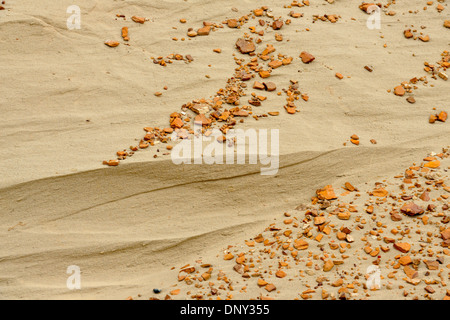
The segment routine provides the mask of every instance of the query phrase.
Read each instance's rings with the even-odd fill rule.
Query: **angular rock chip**
[[[316,192],[317,195],[320,200],[330,200],[337,199],[337,196],[335,195],[333,187],[331,185],[327,185],[322,189],[318,189]]]
[[[209,35],[209,34],[211,30],[211,26],[205,26],[197,30],[197,33],[200,37],[201,36]]]
[[[266,90],[270,92],[271,91],[275,91],[276,89],[276,84],[272,82],[267,82],[263,83],[263,84]]]
[[[137,23],[144,24],[146,20],[146,18],[142,17],[134,16],[133,15],[131,19],[133,19],[131,20]]]
[[[328,260],[324,263],[323,270],[324,272],[328,272],[332,270],[334,266],[334,264],[332,260]]]
[[[241,53],[246,54],[253,52],[256,50],[256,47],[252,40],[246,40],[241,38],[239,39],[238,39],[236,43],[236,47],[238,48]]]
[[[408,243],[394,243],[394,248],[398,250],[403,253],[407,253],[411,248],[411,245]]]
[[[301,58],[303,63],[307,64],[315,60],[315,57],[309,53],[304,51],[300,54],[300,58]]]
[[[409,203],[404,205],[403,205],[401,209],[400,208],[401,212],[407,215],[412,216],[419,215],[424,213],[424,209],[420,206],[414,203]]]
[[[109,47],[115,47],[119,46],[120,43],[116,41],[110,40],[106,41],[105,40],[105,45],[107,45]]]
[[[400,85],[394,88],[394,94],[398,96],[403,96],[405,94],[405,90],[402,85]]]

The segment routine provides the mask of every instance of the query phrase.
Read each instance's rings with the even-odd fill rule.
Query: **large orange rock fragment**
[[[131,20],[132,18],[132,22],[133,21],[137,23],[144,24],[146,20],[146,18],[137,16],[132,16]]]
[[[398,96],[403,96],[405,94],[405,90],[402,85],[400,85],[394,88],[394,94]]]
[[[302,53],[301,51],[300,58],[301,58],[303,63],[307,64],[315,60],[315,57],[309,53],[304,51]]]
[[[109,47],[115,47],[119,46],[120,43],[116,41],[110,40],[106,41],[105,40],[105,45]]]
[[[171,123],[171,127],[178,128],[184,127],[183,126],[184,124],[181,118],[174,118]]]
[[[179,289],[175,289],[177,290],[173,290],[169,293],[172,295],[178,295],[179,294],[181,290]]]
[[[118,166],[120,162],[118,161],[120,160],[111,160],[107,161],[104,161],[103,164],[110,166]]]
[[[380,197],[385,197],[389,194],[388,191],[383,188],[378,188],[380,189],[375,189],[372,193],[373,196]]]
[[[448,116],[447,112],[443,111],[441,112],[440,112],[437,118],[438,121],[445,122],[447,120]]]
[[[309,244],[305,241],[301,239],[297,239],[295,240],[294,241],[294,245],[293,245],[295,249],[300,250],[306,250],[308,248]]]
[[[232,260],[234,257],[234,255],[230,253],[224,255],[224,260]]]
[[[200,114],[195,117],[194,122],[196,125],[207,126],[209,126],[211,123],[212,122],[211,119],[210,119],[205,116],[205,114]]]
[[[278,270],[275,275],[277,276],[275,277],[282,278],[286,277],[287,274],[283,271],[282,270]]]
[[[375,3],[367,3],[363,2],[359,7],[361,10],[367,13],[371,13],[370,12],[369,8],[373,6],[377,6],[376,5]]]
[[[128,32],[128,27],[123,27],[122,30],[122,37],[124,40],[125,41],[129,41]]]
[[[402,253],[406,253],[407,252],[411,249],[411,245],[408,243],[394,243],[394,248],[402,252]]]
[[[332,270],[334,266],[334,264],[332,260],[328,260],[324,262],[323,270],[324,272],[328,272]]]
[[[273,284],[269,284],[265,286],[265,288],[268,292],[272,292],[272,291],[276,290],[276,286]]]
[[[197,35],[202,36],[209,35],[209,34],[211,30],[211,26],[205,26],[197,30]]]
[[[400,208],[401,212],[407,215],[412,216],[419,215],[424,213],[424,209],[420,206],[414,203],[408,203],[404,205],[403,205],[401,209]]]
[[[450,239],[450,228],[447,229],[441,232],[442,239],[446,240]]]
[[[403,256],[399,259],[399,263],[404,266],[408,265],[413,263],[413,262],[410,256]]]
[[[438,160],[433,160],[435,161],[431,161],[425,164],[424,167],[431,168],[438,168],[440,165],[440,161]]]
[[[238,48],[241,53],[246,54],[253,52],[256,50],[256,47],[252,40],[246,40],[241,38],[239,39],[238,39],[236,43],[236,47]]]
[[[330,200],[337,199],[337,197],[332,186],[330,185],[328,185],[323,188],[316,191],[317,197],[321,200]]]
[[[266,286],[268,283],[262,279],[260,277],[257,281],[257,285],[261,287],[264,286]]]

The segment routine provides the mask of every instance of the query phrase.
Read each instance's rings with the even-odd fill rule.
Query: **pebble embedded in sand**
[[[133,21],[137,23],[144,24],[146,20],[146,18],[137,16],[133,16],[131,17],[132,21]]]
[[[284,24],[283,21],[279,20],[277,20],[273,22],[272,27],[274,30],[278,30],[282,28],[283,24]]]
[[[359,138],[360,137],[355,134],[351,136],[350,139],[351,143],[355,145],[359,145],[360,143]]]
[[[287,276],[287,275],[284,271],[280,270],[278,270],[275,275],[277,276],[275,277],[282,278],[283,278]]]
[[[401,212],[407,215],[412,216],[419,215],[424,213],[424,209],[420,206],[414,203],[406,203],[408,204],[404,204],[400,210],[401,210]]]
[[[115,47],[119,46],[120,43],[116,41],[110,40],[107,41],[106,40],[104,44],[108,46],[109,47]]]
[[[450,28],[450,20],[445,20],[444,23],[444,27],[449,28]]]
[[[255,89],[262,90],[266,89],[265,88],[264,84],[257,81],[255,81],[253,87]]]
[[[241,38],[239,39],[238,39],[236,43],[236,47],[238,48],[241,53],[246,54],[253,52],[256,50],[256,47],[252,40],[246,40]]]
[[[347,182],[345,182],[344,187],[347,190],[351,192],[356,191],[356,189],[351,183]]]
[[[417,101],[414,99],[415,98],[411,96],[406,99],[407,101],[408,102],[412,104],[413,104]]]
[[[431,161],[425,164],[424,167],[429,168],[438,168],[441,164],[439,160],[433,160],[435,161]]]
[[[401,85],[400,85],[394,88],[394,94],[398,96],[403,96],[405,94],[405,90],[403,86]]]
[[[234,257],[234,255],[230,253],[224,255],[224,260],[232,260]]]
[[[448,76],[447,74],[441,71],[438,73],[438,75],[439,77],[444,80],[447,81],[449,77]]]
[[[371,13],[369,12],[369,8],[372,6],[374,6],[377,4],[373,3],[369,3],[363,2],[359,7],[361,10],[367,13]]]
[[[304,51],[300,54],[300,58],[301,58],[303,63],[307,64],[315,60],[315,57],[309,53]]]
[[[318,189],[316,192],[317,195],[320,200],[330,200],[337,199],[337,197],[332,186],[330,185],[328,185],[321,189]]]
[[[399,262],[402,266],[406,266],[412,264],[413,262],[410,256],[403,256],[399,258]]]
[[[273,69],[275,69],[283,65],[282,61],[278,60],[274,60],[272,61],[267,65]]]
[[[273,284],[269,284],[265,286],[265,288],[268,292],[272,292],[272,291],[276,290],[276,286]]]
[[[351,216],[350,212],[339,212],[337,216],[339,218],[337,219],[344,220],[349,220]]]
[[[171,127],[178,128],[184,127],[183,126],[184,124],[182,119],[178,118],[175,118],[171,123]]]
[[[413,37],[414,36],[412,32],[411,33],[411,29],[408,29],[404,31],[404,35],[406,39],[407,38],[408,39]]]
[[[238,23],[237,19],[228,19],[227,22],[227,26],[230,28],[236,28],[238,27]]]
[[[394,243],[393,247],[403,253],[407,253],[411,249],[411,245],[408,243]]]
[[[200,37],[201,36],[209,35],[209,34],[211,30],[211,26],[205,26],[197,30],[197,33]]]
[[[300,250],[304,250],[308,249],[309,245],[307,242],[301,239],[297,239],[295,240],[293,245],[295,249]]]
[[[328,272],[332,270],[334,266],[334,264],[332,260],[328,260],[324,263],[323,270],[324,272]]]
[[[264,10],[262,9],[255,9],[254,11],[253,9],[253,14],[258,17],[263,15],[264,14]]]
[[[438,121],[445,122],[447,120],[448,116],[447,112],[443,111],[441,112],[440,112],[437,118]]]
[[[128,32],[128,27],[123,27],[122,30],[122,37],[124,41],[129,41]]]
[[[259,73],[260,77],[262,78],[266,78],[270,77],[270,72],[266,70],[261,70]]]
[[[211,123],[211,119],[209,119],[205,116],[206,115],[202,113],[198,115],[197,115],[194,120],[194,123],[198,125],[205,126],[209,126]]]
[[[430,41],[430,37],[427,35],[423,36],[419,36],[419,39],[423,42],[428,42]]]
[[[426,265],[428,270],[439,270],[439,262],[437,261],[424,260],[424,262]]]
[[[173,290],[169,293],[172,295],[178,295],[179,294],[181,290],[180,289],[177,289]]]
[[[269,91],[269,92],[277,90],[276,89],[276,84],[272,82],[264,82],[263,85],[265,89],[265,90]]]
[[[441,236],[443,240],[447,240],[450,239],[450,228],[448,228],[441,232]]]
[[[190,37],[196,37],[197,36],[197,32],[193,31],[195,30],[191,30],[187,32],[187,35]]]
[[[113,166],[118,166],[120,162],[118,161],[120,160],[110,160],[108,161],[104,161],[103,163],[104,165]]]

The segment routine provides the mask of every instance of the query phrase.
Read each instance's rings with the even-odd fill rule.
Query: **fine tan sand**
[[[450,121],[429,123],[429,116],[444,111],[449,112],[449,82],[424,70],[425,62],[435,66],[441,61],[443,52],[450,49],[450,30],[442,25],[449,17],[448,0],[427,5],[425,0],[398,1],[381,11],[381,30],[371,30],[366,27],[367,14],[358,8],[360,2],[311,0],[309,6],[287,8],[291,1],[244,1],[156,0],[112,1],[100,0],[85,2],[43,0],[32,2],[7,0],[0,12],[0,144],[5,147],[0,162],[0,299],[140,299],[158,298],[189,299],[199,292],[207,299],[217,297],[177,279],[179,269],[188,264],[212,263],[215,271],[210,281],[216,281],[219,270],[223,270],[236,286],[233,292],[227,286],[220,298],[256,299],[265,296],[280,299],[302,298],[299,294],[316,285],[322,269],[299,276],[308,269],[303,262],[291,266],[292,281],[277,285],[277,290],[269,293],[252,278],[246,282],[223,257],[228,246],[243,246],[272,223],[284,221],[286,211],[304,218],[305,210],[294,210],[301,204],[309,206],[318,189],[332,184],[337,195],[346,181],[365,194],[385,179],[399,190],[394,178],[414,163],[419,166],[430,153],[438,154],[449,145]],[[115,167],[104,166],[103,161],[117,158],[116,151],[138,144],[144,135],[143,127],[170,127],[169,115],[195,99],[212,99],[235,73],[235,58],[250,60],[236,49],[235,42],[245,34],[264,40],[255,46],[258,54],[271,43],[279,53],[293,58],[292,63],[273,70],[269,79],[256,78],[247,82],[247,96],[241,99],[245,105],[252,91],[267,97],[261,107],[253,108],[256,115],[279,110],[276,117],[246,118],[240,129],[280,129],[280,168],[275,176],[261,176],[259,165],[174,165],[170,156],[156,151],[162,144],[138,151]],[[401,299],[443,299],[449,279],[449,256],[442,265],[441,283],[434,285],[436,293],[425,296],[425,280],[417,286],[405,282],[403,273],[395,279],[388,279],[385,262],[400,253],[391,248],[381,266],[383,287],[367,297],[362,286],[352,298]],[[217,28],[207,36],[187,37],[188,28],[198,29],[207,21],[218,24],[246,15],[251,17],[241,28]],[[278,30],[260,26],[250,13],[266,4],[275,17],[293,20]],[[373,258],[361,261],[355,253],[326,275],[333,282],[356,264],[363,275]],[[300,91],[310,98],[296,102],[299,112],[292,115],[284,110],[290,80],[298,81]],[[433,233],[433,250],[441,257],[439,222],[443,217],[430,215],[436,224],[424,225],[422,232]],[[66,25],[68,7],[74,3],[81,8],[81,30],[69,30]],[[81,268],[81,290],[68,290],[66,269],[73,264]],[[164,67],[153,62],[153,58],[177,54],[193,56],[193,62],[176,61]],[[395,96],[394,88],[415,77],[427,77],[403,96]],[[278,90],[271,92],[252,89],[254,80],[275,82]],[[404,37],[405,28],[430,36],[429,42]],[[355,235],[354,250],[363,251],[366,228]],[[449,186],[447,158],[442,157],[438,171]],[[314,20],[313,15],[340,15],[337,22]],[[352,200],[363,217],[367,196]],[[305,50],[316,57],[311,64],[304,64],[299,56]],[[387,214],[381,221],[387,224],[386,233],[396,225]],[[250,25],[266,31],[263,37],[249,32]],[[125,26],[129,28],[129,42],[123,41],[120,30]],[[116,40],[121,44],[113,49],[104,45],[105,40]],[[440,197],[438,214],[448,215],[449,211],[439,210],[448,200]],[[144,24],[132,22],[131,15],[148,18]],[[322,255],[313,238],[308,249]],[[290,18],[289,11],[302,12],[304,17]],[[359,135],[360,145],[351,144],[350,136]],[[338,298],[338,287],[331,287],[328,291]],[[283,41],[275,41],[275,32],[283,35]],[[417,100],[413,105],[405,100],[411,95]],[[311,297],[321,299],[320,288]],[[422,261],[419,277],[427,270]],[[163,290],[158,296],[152,292],[155,287]],[[182,291],[177,296],[169,292],[178,288]],[[373,66],[373,72],[368,72],[363,66]],[[393,281],[392,290],[388,290],[388,280]]]

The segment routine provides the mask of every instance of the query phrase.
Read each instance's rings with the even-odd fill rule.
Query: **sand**
[[[285,95],[263,92],[268,98],[258,112],[280,111],[280,116],[254,121],[247,119],[241,128],[280,128],[280,168],[276,176],[260,176],[259,165],[174,165],[168,155],[155,157],[154,147],[140,152],[113,168],[102,165],[103,160],[113,159],[117,151],[137,143],[143,135],[142,127],[169,126],[168,115],[193,99],[210,98],[232,78],[236,65],[232,56],[243,57],[233,45],[256,20],[239,29],[224,28],[187,41],[186,29],[201,27],[203,21],[221,22],[229,18],[238,18],[257,8],[253,1],[116,1],[96,1],[80,5],[82,16],[81,30],[68,30],[66,9],[73,1],[26,3],[9,0],[0,13],[0,73],[1,143],[6,149],[1,159],[0,202],[0,299],[122,299],[139,294],[148,300],[154,287],[168,291],[177,281],[173,268],[199,260],[223,263],[219,256],[228,245],[237,245],[261,232],[275,218],[303,203],[309,203],[317,188],[330,184],[337,187],[348,181],[361,187],[403,172],[410,165],[448,145],[450,129],[447,123],[428,124],[429,115],[447,108],[449,83],[441,79],[434,80],[423,70],[425,61],[435,64],[449,47],[448,29],[442,27],[449,8],[438,14],[434,3],[425,11],[426,2],[416,0],[392,5],[395,16],[381,15],[381,30],[369,30],[366,26],[367,15],[354,4],[311,0],[311,5],[300,8],[282,8],[290,1],[269,1],[274,14],[287,19],[290,10],[305,14],[279,31],[285,39],[281,42],[274,41],[274,30],[268,29],[258,52],[271,42],[280,53],[294,57],[292,64],[277,69],[269,79],[277,84],[278,90],[289,86],[289,80],[299,81],[300,90],[308,94],[310,101],[299,103],[300,114],[290,115],[284,111]],[[411,78],[427,76],[428,84],[419,83],[414,91],[415,104],[388,91]],[[176,62],[165,67],[153,63],[151,57],[166,56],[173,53],[190,54],[195,59],[192,63]],[[68,290],[66,269],[69,265],[78,265],[82,272],[82,290]],[[430,36],[429,42],[404,38],[403,30],[413,28]],[[313,21],[313,15],[336,14],[341,16],[338,22]],[[301,51],[311,52],[317,60],[307,66],[298,58]],[[278,298],[294,298],[300,289],[287,288]],[[130,41],[125,45],[120,36],[120,28],[129,26]],[[130,20],[133,15],[146,17],[150,20],[140,25]],[[256,298],[262,289],[255,287],[243,298]],[[116,49],[103,44],[110,38],[122,43]],[[353,133],[360,137],[361,145],[355,146],[348,141]],[[390,299],[391,293],[381,290],[376,297]],[[335,77],[336,71],[345,76],[341,81]],[[375,68],[371,73],[364,69],[367,64]],[[116,14],[124,14],[127,20],[116,18]],[[185,292],[177,298],[188,298]],[[222,48],[220,55],[213,48]]]

